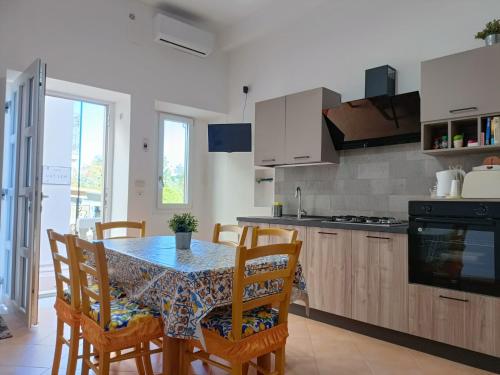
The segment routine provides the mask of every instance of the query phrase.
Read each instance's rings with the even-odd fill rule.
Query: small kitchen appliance
[[[488,201],[443,201],[430,200],[428,201],[409,201],[409,227],[408,231],[409,259],[409,282],[426,285],[500,297],[500,202]]]
[[[447,170],[440,171],[436,173],[437,183],[437,189],[436,196],[441,198],[448,197],[451,195],[452,182],[455,180],[459,180],[458,185],[460,185],[464,178],[465,172],[459,167],[451,168]]]
[[[474,167],[472,171],[468,173],[465,177],[462,192],[462,197],[465,198],[488,199],[500,199],[500,165],[482,165],[484,166]]]

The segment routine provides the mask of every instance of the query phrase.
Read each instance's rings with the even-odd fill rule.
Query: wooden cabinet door
[[[497,68],[500,64],[500,44],[495,46],[480,48],[423,62],[421,66],[421,121],[426,122],[468,116],[474,116],[500,111],[500,93],[500,75]]]
[[[308,241],[306,281],[308,290],[310,305],[312,308],[347,317],[351,317],[351,231],[335,229],[317,228],[308,228],[307,236]]]
[[[379,274],[380,280],[380,302],[379,325],[388,328],[404,332],[408,332],[408,238],[406,234],[379,233],[379,259],[378,263],[380,268]]]
[[[294,164],[318,162],[321,161],[321,150],[322,130],[321,126],[322,122],[322,93],[323,89],[320,88],[286,96],[286,141],[285,152],[287,164]]]
[[[283,164],[285,159],[285,131],[286,101],[285,97],[278,98],[255,103],[254,161],[255,165],[263,166]]]
[[[353,231],[352,242],[352,313],[353,319],[408,333],[408,305],[407,236],[403,234],[381,233],[375,232]]]
[[[377,232],[353,231],[352,236],[352,318],[372,324],[378,324],[380,317],[380,309],[379,305],[380,299],[379,295],[380,287],[380,275],[379,250],[380,240],[376,238]]]
[[[466,301],[465,293],[457,291],[434,288],[433,293],[433,300],[432,304],[433,316],[433,339],[442,342],[461,347],[465,347],[465,325]]]
[[[481,295],[467,293],[465,298],[469,301],[465,305],[465,347],[471,350],[488,354],[500,357],[500,299]]]
[[[415,335],[495,356],[500,356],[500,299],[497,298],[421,285],[411,284],[409,288],[409,333]]]

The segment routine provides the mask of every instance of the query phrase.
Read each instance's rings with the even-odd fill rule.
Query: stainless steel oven
[[[409,282],[494,296],[500,296],[500,202],[456,201],[412,201],[409,205]]]

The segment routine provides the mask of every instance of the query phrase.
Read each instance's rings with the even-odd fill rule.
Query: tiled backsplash
[[[295,214],[297,209],[297,200],[294,196],[296,186],[301,186],[303,201],[302,205],[309,215],[337,215],[346,214],[382,216],[391,215],[400,218],[406,218],[408,213],[408,200],[429,198],[429,190],[435,183],[435,172],[446,169],[451,165],[460,165],[468,172],[473,167],[481,164],[486,155],[470,155],[439,157],[437,158],[420,153],[420,143],[408,144],[342,151],[338,165],[325,165],[276,168],[275,200],[284,203],[284,213]]]

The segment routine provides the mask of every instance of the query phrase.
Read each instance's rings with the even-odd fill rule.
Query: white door
[[[38,273],[40,233],[39,228],[41,209],[41,176],[42,170],[41,163],[43,132],[43,118],[45,87],[45,65],[37,60],[14,81],[12,99],[15,110],[17,141],[15,156],[11,162],[6,168],[12,170],[14,174],[13,178],[15,186],[13,190],[13,207],[13,226],[11,230],[11,236],[13,247],[12,281],[13,285],[13,301],[20,314],[24,316],[28,326],[37,324],[38,306]]]

